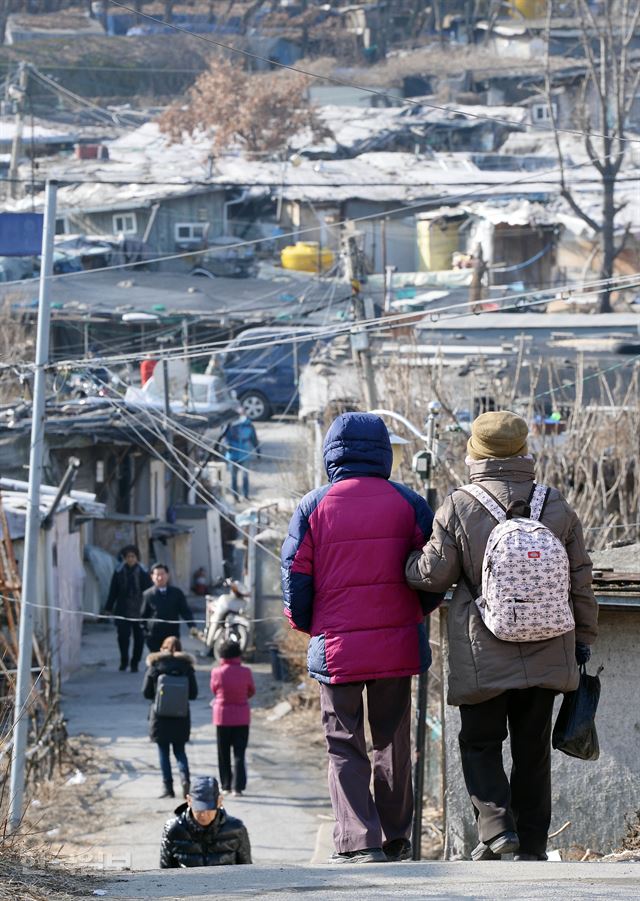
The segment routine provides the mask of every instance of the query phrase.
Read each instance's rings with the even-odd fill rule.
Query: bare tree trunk
[[[602,180],[603,190],[602,223],[601,240],[602,261],[600,272],[600,278],[609,280],[600,295],[600,312],[611,312],[611,279],[614,273],[614,265],[617,254],[615,246],[614,230],[615,226],[615,204],[614,200],[615,176],[608,171],[603,174]],[[611,167],[606,166],[607,170]]]

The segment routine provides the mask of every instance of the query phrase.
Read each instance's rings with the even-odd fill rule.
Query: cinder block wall
[[[600,606],[600,634],[588,670],[593,673],[602,664],[602,691],[597,721],[601,750],[600,759],[593,763],[570,758],[558,751],[553,751],[553,807],[551,833],[570,820],[572,825],[548,845],[551,849],[579,845],[604,853],[620,846],[626,831],[625,816],[633,817],[640,808],[640,597],[637,607],[622,609]],[[445,777],[445,859],[467,859],[477,840],[473,814],[461,771],[458,738],[460,720],[458,708],[445,705],[443,710]],[[441,635],[445,684],[447,675],[447,647],[446,608],[441,613]],[[510,766],[508,741],[505,745],[505,763]],[[555,704],[559,708],[561,695]]]

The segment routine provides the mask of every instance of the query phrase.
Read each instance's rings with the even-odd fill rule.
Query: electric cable
[[[124,9],[160,25],[188,35],[206,43],[245,57],[267,63],[270,69],[274,67],[293,72],[340,87],[346,87],[386,99],[392,99],[396,104],[399,99],[403,105],[433,109],[481,121],[488,121],[512,127],[516,126],[549,132],[547,125],[534,123],[515,123],[508,119],[485,115],[409,98],[400,98],[381,90],[361,85],[331,76],[311,71],[248,51],[192,31],[186,28],[139,11],[116,0],[107,0],[111,5]],[[611,138],[629,143],[640,143],[640,138],[631,138],[594,132],[586,132],[575,129],[557,128],[557,132],[583,137]]]
[[[437,208],[444,203],[457,203],[478,196],[489,198],[496,196],[488,190],[495,187],[500,191],[520,185],[545,175],[557,174],[563,171],[563,167],[558,166],[550,169],[524,175],[516,179],[499,184],[485,182],[485,187],[451,195],[444,194],[409,204],[401,205],[381,213],[377,212],[358,217],[340,220],[335,226],[343,226],[350,223],[376,222],[404,213],[409,213],[428,208],[432,206]],[[133,269],[137,267],[192,257],[215,252],[215,248],[208,247],[200,250],[193,250],[161,255],[148,259],[113,265],[78,272],[60,273],[47,277],[53,280],[58,280],[82,277],[89,274],[124,269]],[[316,233],[322,229],[321,225],[300,228],[278,235],[278,241],[289,238],[297,239],[302,235]],[[274,240],[272,236],[239,241],[226,245],[220,251],[253,246]],[[565,167],[564,171],[582,168],[593,165],[588,160]],[[4,282],[2,287],[25,284],[22,280]],[[94,180],[86,180],[90,184],[111,184]],[[217,182],[207,182],[209,186]],[[74,181],[75,185],[83,182]],[[127,185],[131,182],[122,182]]]
[[[409,321],[415,322],[416,316],[421,314],[432,321],[447,321],[469,315],[469,311],[447,317],[441,314],[454,310],[479,306],[479,301],[465,301],[442,307],[432,312],[414,311],[398,313],[361,320],[353,320],[326,327],[309,327],[309,333],[295,334],[283,330],[282,337],[270,334],[267,338],[243,345],[242,350],[258,350],[284,343],[302,343],[312,338],[319,339],[333,337],[353,331],[371,331],[378,327],[382,329],[397,327]],[[520,292],[502,297],[500,309],[475,312],[473,316],[487,316],[507,311],[511,308],[519,312],[548,302],[553,297],[540,298],[540,294],[558,296],[565,301],[575,294],[582,296],[601,293],[604,287],[628,289],[640,287],[640,272],[627,276],[616,276],[587,283],[581,281],[574,286],[559,286],[543,291]],[[217,356],[228,352],[230,340],[190,346],[188,353],[180,349],[165,354],[168,358],[179,357],[191,359],[203,356]],[[53,369],[100,362],[113,365],[144,359],[146,353],[121,356],[87,359],[64,360],[49,364],[48,368]],[[530,296],[538,299],[526,302]]]

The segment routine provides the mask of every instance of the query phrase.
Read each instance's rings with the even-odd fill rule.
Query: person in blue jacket
[[[228,425],[220,439],[226,447],[225,456],[228,462],[231,474],[231,488],[235,497],[240,497],[238,490],[238,474],[242,473],[242,492],[245,499],[249,499],[249,473],[247,465],[252,455],[259,454],[259,443],[254,425],[241,408],[239,408],[237,418]]]

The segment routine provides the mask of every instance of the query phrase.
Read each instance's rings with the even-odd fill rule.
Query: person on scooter
[[[247,779],[245,761],[245,755],[249,735],[250,713],[249,700],[255,693],[255,686],[251,669],[241,664],[241,650],[237,641],[229,640],[222,645],[220,653],[221,665],[212,669],[210,684],[211,690],[215,697],[213,708],[213,721],[217,731],[218,760],[220,780],[223,791],[230,791],[233,784],[233,796],[241,796],[246,787]],[[231,763],[231,752],[233,748],[233,769]]]
[[[216,598],[207,602],[207,616],[206,641],[207,646],[215,652],[216,647],[224,634],[225,620],[229,614],[242,614],[246,600],[251,594],[242,583],[236,580],[226,580],[223,584],[227,590]],[[245,648],[247,635],[244,640],[236,633],[236,638],[242,652]],[[225,638],[231,637],[226,634]]]

